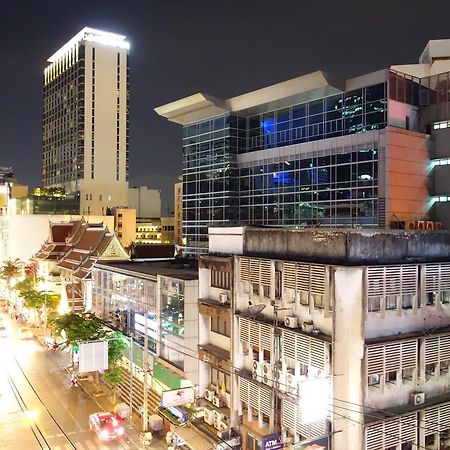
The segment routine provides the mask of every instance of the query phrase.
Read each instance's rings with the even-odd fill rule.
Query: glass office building
[[[397,222],[404,225],[407,221],[436,220],[430,211],[430,159],[433,155],[435,133],[449,117],[448,105],[450,56],[450,40],[430,42],[417,65],[395,66],[337,83],[319,71],[225,100],[200,93],[156,108],[156,112],[171,121],[183,126],[183,230],[186,241],[185,251],[189,254],[203,253],[207,247],[207,227],[218,225],[250,225],[282,227],[339,227],[388,228]],[[443,158],[448,152],[438,150],[436,154]],[[450,211],[439,220],[450,220]],[[443,189],[435,189],[442,198]]]

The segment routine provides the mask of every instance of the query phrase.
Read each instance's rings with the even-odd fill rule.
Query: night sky
[[[198,92],[204,92],[218,97],[227,98],[320,69],[343,79],[387,67],[394,64],[415,63],[429,39],[450,38],[450,1],[383,0],[373,1],[322,1],[210,0],[74,1],[22,1],[3,2],[0,14],[2,51],[0,78],[1,107],[0,112],[0,166],[12,166],[20,182],[34,186],[40,186],[42,77],[47,58],[85,26],[97,28],[126,35],[131,44],[130,61],[130,186],[145,185],[163,190],[163,214],[167,214],[167,205],[173,203],[173,183],[181,172],[181,126],[171,123],[155,114],[152,108]]]

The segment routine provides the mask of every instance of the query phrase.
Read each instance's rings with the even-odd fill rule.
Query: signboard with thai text
[[[162,392],[161,399],[161,405],[164,407],[181,406],[189,403],[193,403],[195,399],[194,390],[191,386],[186,388],[183,388],[165,391]]]

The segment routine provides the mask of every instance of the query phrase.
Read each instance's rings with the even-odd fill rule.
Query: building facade
[[[448,74],[450,70],[450,40],[430,41],[418,65],[395,66],[338,83],[320,71],[225,100],[202,94],[197,94],[157,108],[156,112],[171,121],[183,125],[183,224],[187,253],[206,252],[208,244],[207,227],[219,224],[245,224],[298,227],[313,226],[388,228],[392,225],[406,227],[406,222],[430,221],[447,222],[447,207],[436,203],[447,203],[446,190],[439,172],[446,172],[447,167],[436,170],[436,179],[430,172],[430,166],[447,165],[448,149],[445,130],[448,119]]]
[[[145,186],[135,187],[129,188],[128,194],[129,196],[129,207],[136,209],[136,218],[142,219],[159,218],[161,215],[161,191],[157,189],[150,189]]]
[[[174,184],[174,215],[175,219],[174,228],[174,242],[177,246],[183,244],[183,188],[182,175],[178,182]]]
[[[80,214],[105,214],[107,207],[128,206],[128,105],[129,87],[128,54],[129,44],[123,36],[86,27],[54,53],[48,60],[49,63],[44,72],[43,139],[42,178],[44,187],[64,187],[66,193],[80,193]]]
[[[450,341],[449,313],[450,303],[450,236],[449,232],[336,230],[283,230],[267,228],[210,228],[210,255],[201,255],[199,267],[199,388],[204,397],[204,425],[221,439],[229,440],[237,430],[241,430],[241,449],[264,449],[268,440],[276,447],[299,448],[402,450],[419,448],[442,449],[449,445],[450,424],[447,420],[450,407],[447,345]]]
[[[138,412],[140,406],[147,403],[149,415],[159,411],[166,418],[168,411],[161,407],[161,395],[163,391],[196,385],[198,381],[198,367],[195,350],[198,339],[197,303],[198,297],[198,274],[196,270],[183,268],[172,261],[149,262],[142,263],[132,262],[124,263],[96,264],[93,270],[92,300],[88,309],[107,321],[114,328],[133,338],[134,346],[132,363],[127,362],[126,370],[131,370],[136,379],[132,394],[134,407]],[[121,386],[123,397],[129,399],[130,388],[127,376]],[[143,397],[144,373],[151,392],[145,403]],[[147,353],[144,357],[145,341],[148,343]]]

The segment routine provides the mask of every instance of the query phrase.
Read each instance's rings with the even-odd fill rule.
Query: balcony
[[[222,320],[230,320],[230,305],[224,304],[218,301],[210,299],[199,299],[199,304],[198,306],[199,314],[205,315],[209,317],[217,317]]]
[[[229,373],[231,368],[230,352],[218,347],[211,344],[204,344],[202,345],[198,345],[198,352],[199,360],[203,361],[209,364],[220,368],[225,371]]]

